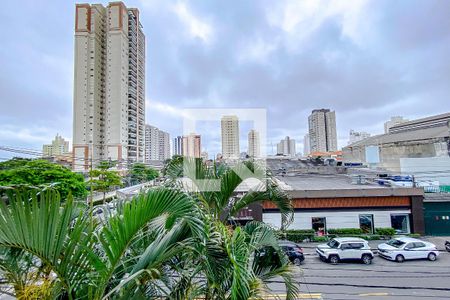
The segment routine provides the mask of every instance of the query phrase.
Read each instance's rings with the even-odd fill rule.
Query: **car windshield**
[[[394,247],[398,248],[405,244],[405,242],[399,240],[393,239],[389,241],[388,240],[387,244]]]
[[[340,244],[339,243],[339,242],[333,239],[326,244],[331,248],[338,248]]]

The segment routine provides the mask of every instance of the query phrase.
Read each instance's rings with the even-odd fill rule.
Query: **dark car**
[[[445,243],[445,247],[448,252],[450,252],[450,241],[446,241]]]
[[[279,246],[291,262],[296,265],[300,265],[304,260],[303,249],[294,243],[287,241],[280,241]],[[274,248],[270,247],[264,247],[264,248],[256,251],[256,255],[257,263],[265,266],[272,265],[281,266],[280,259]]]
[[[304,259],[303,249],[296,244],[291,242],[283,242],[279,244],[280,247],[292,263],[298,266],[299,265],[303,262],[305,258]]]

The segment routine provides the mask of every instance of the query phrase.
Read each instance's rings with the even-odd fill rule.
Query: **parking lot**
[[[296,280],[301,283],[301,299],[396,299],[450,299],[450,253],[441,251],[437,261],[416,260],[399,263],[386,260],[376,255],[371,265],[365,265],[361,263],[341,263],[333,265],[321,261],[315,253],[316,243],[300,244],[304,249],[305,260],[301,266]],[[437,245],[438,249],[443,251],[445,238],[436,237],[425,239]],[[282,285],[276,282],[271,286],[276,289],[280,297],[285,292]],[[381,241],[370,242],[371,248],[375,249]]]

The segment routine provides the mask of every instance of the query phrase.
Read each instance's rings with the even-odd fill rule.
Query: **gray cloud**
[[[182,133],[182,119],[177,110],[199,107],[253,107],[268,108],[268,139],[275,142],[288,134],[297,140],[298,152],[307,129],[307,116],[312,108],[327,107],[336,110],[340,145],[344,145],[350,129],[363,130],[375,133],[382,132],[382,123],[392,115],[401,115],[412,118],[449,111],[450,73],[450,34],[449,1],[370,1],[357,7],[351,2],[317,2],[318,8],[307,6],[307,2],[273,1],[172,1],[127,1],[126,6],[139,8],[147,39],[147,122],[170,132],[172,136]],[[62,1],[35,2],[30,0],[23,3],[23,18],[17,19],[14,4],[10,3],[0,12],[0,38],[5,41],[0,49],[0,84],[2,109],[0,113],[0,126],[4,128],[27,129],[30,135],[53,136],[57,131],[69,138],[71,134],[73,37],[74,2]],[[203,146],[210,152],[217,152],[218,138],[214,141],[214,134],[204,132],[211,144]],[[23,139],[0,136],[0,144],[24,145]],[[176,13],[176,5],[184,5],[195,26]],[[40,139],[26,144],[40,149]]]

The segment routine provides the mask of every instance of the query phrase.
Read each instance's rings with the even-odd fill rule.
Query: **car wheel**
[[[369,255],[363,255],[362,258],[362,262],[367,265],[371,264],[372,262],[372,257]]]
[[[436,254],[432,252],[431,251],[428,255],[428,260],[433,261],[435,261],[437,258]]]
[[[405,259],[403,255],[397,255],[395,259],[397,261],[395,262],[402,263],[403,263]]]
[[[301,260],[299,258],[295,258],[293,261],[293,263],[294,265],[299,266],[301,265]]]
[[[332,264],[338,264],[339,262],[339,257],[335,255],[333,255],[329,257],[329,262]]]

